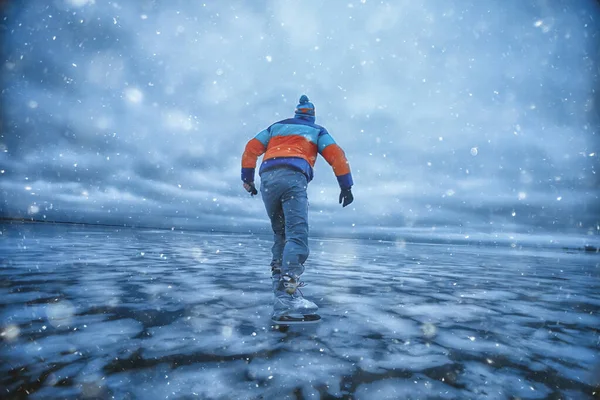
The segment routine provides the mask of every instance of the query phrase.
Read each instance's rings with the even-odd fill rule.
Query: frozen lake
[[[168,398],[241,399],[347,398],[360,399],[592,399],[600,397],[600,256],[590,253],[485,246],[435,245],[358,240],[311,240],[311,255],[306,265],[304,295],[321,306],[322,323],[309,327],[294,327],[286,331],[271,326],[270,257],[269,237],[106,228],[30,225],[4,225],[0,245],[1,397],[42,399],[69,398],[163,399]]]

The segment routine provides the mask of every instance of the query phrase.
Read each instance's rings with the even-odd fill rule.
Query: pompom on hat
[[[296,106],[295,113],[296,117],[302,117],[300,116],[310,117],[314,117],[315,115],[315,108],[313,104],[309,100],[309,99],[306,95],[302,95],[299,100],[299,104]]]

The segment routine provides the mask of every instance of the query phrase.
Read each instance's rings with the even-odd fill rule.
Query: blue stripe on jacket
[[[255,168],[242,168],[241,171],[241,178],[244,183],[253,183],[254,181],[255,172]]]
[[[280,167],[286,167],[294,169],[304,173],[306,176],[309,183],[314,177],[313,169],[310,165],[305,159],[298,157],[281,157],[279,158],[274,158],[263,161],[260,167],[259,171],[259,175],[268,170]]]

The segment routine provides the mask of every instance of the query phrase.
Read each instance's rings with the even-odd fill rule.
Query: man
[[[304,270],[304,263],[309,255],[308,240],[308,210],[307,185],[313,178],[313,168],[318,154],[321,154],[332,167],[341,189],[339,201],[344,208],[354,200],[351,190],[353,182],[349,164],[344,153],[324,127],[315,124],[315,108],[306,95],[302,95],[295,110],[295,116],[275,123],[259,133],[247,143],[243,154],[241,175],[244,187],[252,196],[258,194],[254,182],[255,168],[258,157],[265,153],[259,171],[261,182],[260,190],[274,234],[271,268],[275,300],[273,314],[273,320],[287,315],[302,314],[314,314],[318,309],[317,305],[303,297],[298,289],[305,285],[299,279]]]

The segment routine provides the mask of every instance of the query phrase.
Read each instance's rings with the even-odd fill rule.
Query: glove
[[[243,185],[246,191],[247,191],[253,196],[258,194],[258,192],[253,182],[249,183],[244,183]]]
[[[339,203],[344,207],[345,207],[353,202],[353,196],[350,188],[346,188],[348,189],[341,189],[341,191],[339,197]]]

